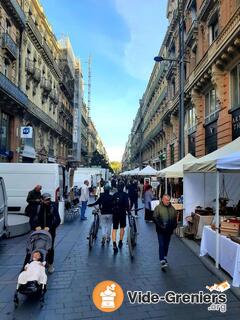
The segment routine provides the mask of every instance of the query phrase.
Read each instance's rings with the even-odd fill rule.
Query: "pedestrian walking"
[[[171,204],[170,201],[170,196],[166,194],[162,197],[160,204],[155,208],[153,215],[153,218],[156,225],[156,230],[158,238],[159,246],[159,258],[161,265],[162,269],[167,267],[168,265],[167,257],[168,253],[169,245],[171,237],[172,234],[177,225],[177,212]]]
[[[146,188],[146,190],[144,194],[144,199],[145,215],[145,221],[147,221],[148,222],[153,220],[153,213],[151,209],[151,201],[153,200],[154,196],[153,197],[152,187],[151,185],[147,185]]]
[[[105,184],[104,189],[104,193],[101,194],[99,198],[95,202],[88,205],[88,207],[92,207],[98,204],[101,212],[100,219],[100,224],[102,231],[102,245],[104,245],[106,241],[109,243],[111,238],[112,217],[113,211],[113,197],[110,193],[111,188],[109,184]]]
[[[128,195],[130,202],[130,210],[134,207],[135,213],[135,217],[138,217],[138,185],[136,180],[132,180],[128,186],[127,187],[128,191]]]
[[[61,221],[56,203],[52,202],[51,200],[51,196],[49,193],[45,193],[42,195],[42,199],[41,204],[39,204],[37,209],[35,213],[31,218],[30,216],[30,221],[31,229],[35,231],[44,230],[48,231],[51,234],[52,238],[52,246],[46,259],[48,263],[48,272],[50,273],[54,272],[53,261],[54,263],[54,244],[56,233],[56,229],[59,225]],[[24,265],[29,262],[30,256],[28,257],[26,256],[25,260]]]
[[[83,222],[83,220],[87,220],[87,217],[85,215],[86,210],[88,201],[89,199],[89,190],[88,185],[89,187],[89,181],[85,179],[84,184],[81,188],[80,203],[80,218]]]
[[[25,213],[30,217],[35,213],[37,207],[40,203],[42,200],[41,192],[42,188],[42,186],[40,185],[36,185],[33,190],[29,191],[28,195],[26,199],[26,201],[28,204],[25,209]]]
[[[124,235],[124,231],[126,226],[126,213],[130,211],[129,208],[128,194],[123,191],[124,189],[124,183],[119,181],[118,186],[118,190],[113,196],[113,224],[112,237],[114,254],[118,252],[118,248],[122,248],[123,243],[122,243]],[[116,237],[119,226],[120,224],[120,239],[117,248]]]

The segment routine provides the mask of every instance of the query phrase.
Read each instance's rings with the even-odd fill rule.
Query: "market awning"
[[[198,158],[196,158],[189,153],[186,156],[180,160],[172,165],[162,170],[158,171],[157,175],[162,177],[169,178],[176,178],[183,177],[183,165],[188,164],[193,162]]]

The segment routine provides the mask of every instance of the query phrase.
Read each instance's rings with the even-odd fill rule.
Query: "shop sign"
[[[232,135],[233,140],[239,137],[240,137],[240,108],[232,112]]]
[[[25,138],[24,139],[28,138],[32,138],[33,134],[33,128],[29,126],[25,127],[21,127],[21,138]]]

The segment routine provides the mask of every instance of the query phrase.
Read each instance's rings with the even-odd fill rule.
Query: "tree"
[[[105,155],[103,155],[97,150],[96,149],[93,153],[90,164],[92,166],[98,166],[102,168],[110,169],[110,166],[108,162],[104,156]]]
[[[110,161],[110,165],[112,169],[115,174],[119,174],[120,173],[122,169],[122,165],[121,162],[116,161],[112,161],[111,163]]]

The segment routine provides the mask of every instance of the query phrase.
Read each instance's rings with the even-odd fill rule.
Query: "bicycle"
[[[94,214],[94,219],[92,223],[90,228],[88,237],[87,237],[89,244],[89,250],[91,250],[93,246],[93,242],[96,240],[99,227],[99,217],[100,209],[98,209],[94,208],[96,209],[92,211],[93,216]]]
[[[127,236],[127,240],[129,251],[129,253],[132,260],[134,257],[134,250],[137,243],[137,238],[138,232],[137,234],[136,218],[131,214],[131,210],[132,211],[138,211],[144,208],[140,208],[138,209],[134,209],[130,210],[130,212],[126,215],[128,215],[128,225]]]

